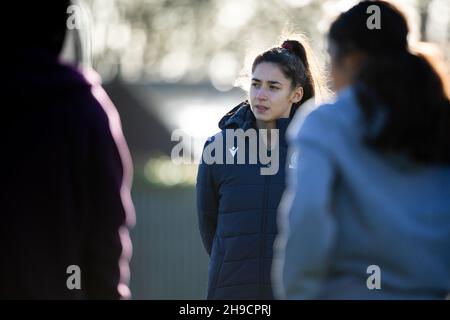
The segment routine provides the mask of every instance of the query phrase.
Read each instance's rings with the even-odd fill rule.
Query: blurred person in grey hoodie
[[[297,120],[288,133],[291,147],[297,154],[297,166],[291,173],[279,212],[281,231],[276,241],[273,278],[277,298],[291,299],[443,299],[450,290],[450,110],[448,82],[434,67],[435,63],[424,55],[412,51],[407,41],[408,27],[405,17],[399,9],[385,1],[363,1],[339,16],[331,26],[328,38],[332,78],[338,93],[336,102],[318,107],[307,116]],[[367,22],[374,7],[378,8],[381,19],[381,28],[369,28]]]

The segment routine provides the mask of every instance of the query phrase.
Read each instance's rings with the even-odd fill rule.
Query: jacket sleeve
[[[218,193],[214,179],[213,172],[213,164],[207,164],[202,161],[199,166],[198,171],[196,188],[197,194],[197,207],[199,228],[202,241],[205,248],[209,256],[211,253],[212,245],[216,230],[218,211]],[[205,146],[206,147],[211,141],[206,141]]]
[[[335,236],[335,222],[331,213],[332,193],[332,187],[334,183],[334,168],[332,159],[325,149],[313,139],[309,139],[308,134],[304,137],[300,134],[293,142],[291,147],[297,154],[297,167],[288,175],[287,187],[279,209],[280,233],[276,241],[273,279],[275,291],[277,298],[286,299],[312,299],[317,298],[326,275]],[[306,121],[305,126],[313,124]]]
[[[132,174],[132,163],[126,142],[122,133],[120,120],[117,111],[105,92],[100,86],[93,86],[92,93],[94,97],[90,110],[90,136],[88,184],[89,194],[89,208],[85,223],[87,229],[83,249],[82,286],[88,299],[119,299],[130,298],[131,293],[128,286],[129,268],[129,262],[131,258],[131,243],[128,230],[134,225],[135,215],[130,193]]]

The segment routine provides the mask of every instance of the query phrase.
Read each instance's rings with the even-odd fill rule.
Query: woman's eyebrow
[[[283,86],[281,85],[283,84],[278,81],[269,81],[271,80],[267,81],[269,84],[274,85],[272,84],[277,84]],[[256,78],[252,78],[252,81],[258,82],[262,82],[261,80]]]

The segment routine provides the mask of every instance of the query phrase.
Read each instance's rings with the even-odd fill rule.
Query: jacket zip
[[[270,175],[266,175],[264,181],[263,204],[262,211],[261,234],[260,246],[259,275],[259,294],[262,299],[263,293],[263,274],[264,260],[266,233],[266,223],[267,213],[268,193],[270,185]]]

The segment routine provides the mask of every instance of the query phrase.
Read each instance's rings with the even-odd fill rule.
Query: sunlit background
[[[82,0],[84,26],[89,25],[89,32],[82,32],[78,50],[79,61],[93,66],[103,77],[105,87],[120,112],[124,130],[135,165],[133,196],[137,211],[137,224],[133,232],[134,254],[132,262],[131,288],[136,299],[201,299],[205,297],[208,258],[204,252],[198,233],[195,206],[195,191],[196,163],[177,165],[170,160],[171,150],[177,142],[171,140],[171,133],[178,128],[193,138],[195,147],[189,150],[193,157],[197,157],[206,138],[218,132],[217,122],[227,111],[245,99],[246,93],[234,85],[248,71],[248,67],[257,52],[276,44],[281,33],[285,31],[301,32],[309,38],[314,51],[325,68],[326,34],[329,25],[336,15],[358,2],[351,0]],[[448,65],[450,58],[450,0],[404,0],[398,2],[408,14],[412,30],[410,41],[428,41],[440,46]]]

